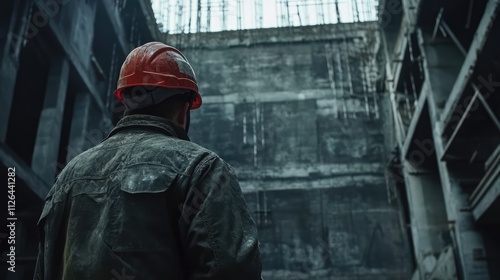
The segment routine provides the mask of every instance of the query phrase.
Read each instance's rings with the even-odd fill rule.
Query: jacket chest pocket
[[[114,197],[111,213],[112,229],[109,233],[108,241],[115,252],[162,251],[171,249],[171,243],[174,239],[174,233],[172,228],[177,222],[171,219],[172,213],[169,213],[166,197],[168,190],[176,178],[176,173],[169,170],[162,166],[148,165],[143,165],[128,168],[119,174],[119,187],[114,189],[112,197]]]

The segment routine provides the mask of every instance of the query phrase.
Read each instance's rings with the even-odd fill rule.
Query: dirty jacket
[[[261,268],[257,230],[248,210],[235,174],[232,168],[214,153],[191,142],[183,132],[165,119],[143,115],[131,115],[123,118],[102,143],[74,158],[60,174],[48,195],[38,223],[41,240],[34,279],[56,280],[61,279],[151,280],[160,279],[243,279],[256,280],[261,279]]]

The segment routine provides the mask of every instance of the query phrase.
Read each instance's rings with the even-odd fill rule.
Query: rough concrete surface
[[[378,73],[375,62],[378,49],[378,34],[368,25],[356,30],[339,25],[329,26],[331,33],[311,28],[310,33],[301,33],[300,42],[292,35],[277,36],[275,29],[244,35],[229,32],[202,35],[201,46],[181,48],[196,70],[205,104],[201,109],[192,112],[191,140],[215,151],[236,169],[248,204],[259,227],[264,279],[407,279],[409,267],[408,258],[397,206],[388,202],[384,165],[387,151],[385,116],[379,110],[386,100],[383,94],[376,92],[374,83]],[[266,36],[275,38],[274,42],[261,43]],[[225,38],[217,41],[209,36]]]

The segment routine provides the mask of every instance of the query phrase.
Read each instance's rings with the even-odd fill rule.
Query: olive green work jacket
[[[261,280],[261,266],[257,228],[249,212],[233,169],[213,152],[191,142],[184,132],[165,119],[144,115],[132,115],[122,118],[104,141],[71,160],[57,178],[47,197],[38,224],[41,239],[34,279],[55,280],[103,279],[107,280],[206,279]]]

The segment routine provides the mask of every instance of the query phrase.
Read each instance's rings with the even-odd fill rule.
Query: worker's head
[[[202,103],[193,69],[183,54],[175,48],[159,42],[150,42],[138,47],[130,52],[122,66],[115,95],[127,108],[126,114],[148,114],[166,118],[183,127],[187,130],[189,126],[189,111],[200,107]]]

